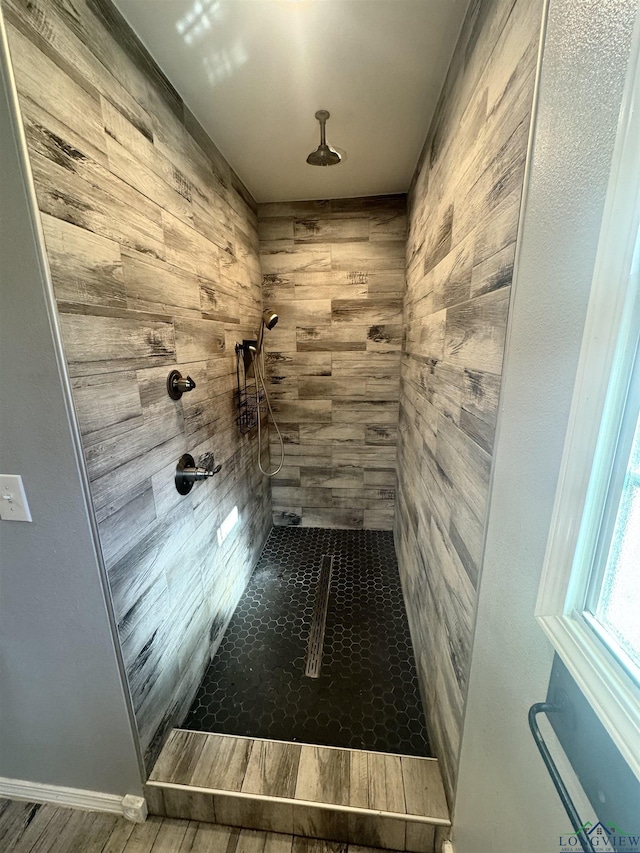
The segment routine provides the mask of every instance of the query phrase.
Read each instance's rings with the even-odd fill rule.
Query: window
[[[640,561],[640,420],[638,413],[637,389],[633,387],[633,399],[627,406],[626,418],[613,469],[622,473],[610,484],[599,543],[586,597],[584,616],[616,658],[636,681],[640,681]],[[631,447],[627,447],[625,432],[632,434]]]
[[[639,48],[637,39],[630,65],[610,179],[561,470],[536,611],[537,618],[572,675],[636,776],[640,779],[639,733],[640,729],[640,221],[640,159],[637,141],[640,137],[640,97]]]

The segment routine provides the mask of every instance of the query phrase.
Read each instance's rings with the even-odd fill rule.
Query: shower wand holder
[[[257,355],[257,351],[258,343],[256,339],[243,339],[242,344],[237,344],[236,347],[241,349],[244,363],[245,376],[252,376],[255,370],[254,363],[254,359]]]
[[[189,454],[184,454],[177,463],[175,477],[175,483],[177,491],[182,495],[188,494],[193,487],[194,483],[210,478],[221,471],[221,464],[211,468],[196,466],[194,458]]]

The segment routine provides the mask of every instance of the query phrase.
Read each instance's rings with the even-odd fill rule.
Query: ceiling
[[[469,0],[160,0],[115,0],[116,4],[196,117],[259,202],[388,194],[407,191],[430,122]],[[305,156],[319,144],[319,126],[313,115],[320,108],[332,113],[327,125],[327,142],[346,156],[339,165],[324,168],[307,165]]]

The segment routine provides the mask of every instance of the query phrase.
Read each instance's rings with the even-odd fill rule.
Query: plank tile
[[[406,824],[404,820],[388,818],[376,815],[366,816],[359,814],[349,814],[349,848],[355,842],[360,845],[364,845],[377,848],[384,848],[394,850],[405,850],[405,828]]]
[[[163,781],[184,784],[190,784],[196,766],[206,742],[207,736],[202,733],[175,729],[171,733],[163,748],[160,758],[154,767],[149,779],[153,781]]]
[[[13,4],[23,24],[23,32],[60,67],[83,86],[92,86],[118,106],[143,133],[151,137],[151,121],[142,104],[146,94],[141,83],[136,78],[114,42],[113,36],[96,46],[89,44],[92,36],[100,22],[91,16],[65,16],[63,7],[42,0],[38,0],[27,7],[18,3]],[[109,68],[112,73],[104,74],[104,68]]]
[[[325,298],[287,300],[275,299],[271,306],[281,318],[286,325],[295,326],[328,326],[332,321],[332,300]]]
[[[345,750],[338,750],[319,747],[303,746],[301,749],[297,782],[295,790],[295,798],[315,802],[333,803],[345,805],[349,804],[349,779],[350,775],[349,752]]]
[[[148,812],[149,814],[163,817],[166,816],[166,812],[162,788],[148,784],[143,785],[143,795],[146,800]]]
[[[293,842],[294,840],[292,835],[275,834],[269,833],[265,843],[265,853],[292,853]]]
[[[127,848],[129,840],[133,835],[137,824],[124,820],[119,820],[104,847],[101,853],[123,853]]]
[[[115,177],[106,169],[66,144],[65,141],[38,128],[42,145],[31,144],[31,161],[39,207],[41,211],[141,252],[146,252],[158,258],[165,258],[165,246],[160,217],[156,206]]]
[[[151,816],[142,824],[135,824],[133,831],[126,843],[124,850],[128,853],[151,853],[152,848],[164,822],[162,818]]]
[[[435,839],[436,827],[429,824],[406,821],[406,830],[405,849],[411,853],[436,853],[441,847],[436,847]]]
[[[166,816],[172,818],[178,818],[199,821],[216,822],[216,815],[213,794],[185,789],[163,788],[163,798]]]
[[[239,831],[232,827],[202,822],[193,822],[190,826],[196,831],[191,839],[185,839],[178,853],[235,853]]]
[[[0,839],[6,845],[12,845],[25,851],[30,851],[33,847],[46,832],[57,811],[53,806],[29,803],[15,802],[3,799],[0,811]]]
[[[125,294],[127,305],[130,309],[155,313],[190,316],[200,319],[201,310],[200,295],[200,281],[194,274],[186,273],[174,266],[129,249],[123,248],[121,252]]]
[[[44,110],[58,117],[59,121],[74,130],[86,143],[88,153],[105,162],[106,141],[102,125],[98,92],[90,85],[81,86],[62,69],[31,40],[16,28],[16,15],[10,15],[8,30],[12,62],[18,90],[24,104],[26,97]]]
[[[364,444],[366,427],[362,425],[343,423],[333,424],[301,423],[299,427],[299,439],[303,449],[295,450],[291,447],[287,447],[288,454],[306,454],[313,446],[317,446],[316,453],[321,454],[324,446],[328,447],[321,459],[331,459],[331,448],[336,442],[359,445]],[[321,465],[321,462],[308,462],[304,464],[314,464]]]
[[[350,243],[333,243],[331,247],[331,262],[333,270],[361,271],[400,270],[404,269],[405,259],[405,240],[362,243],[358,242]]]
[[[185,839],[189,826],[188,822],[182,821],[164,821],[151,849],[151,853],[173,853],[181,847]]]
[[[277,241],[261,242],[261,265],[263,274],[269,275],[285,272],[311,272],[331,269],[331,248],[324,244],[294,246],[293,241]]]
[[[364,484],[364,470],[357,466],[333,466],[325,468],[307,467],[301,469],[300,480],[300,485],[304,487],[345,488],[357,489]]]
[[[277,797],[293,797],[296,787],[301,746],[293,744],[267,741],[254,741],[241,791],[245,792]]]
[[[406,813],[401,762],[401,757],[369,752],[368,757],[369,787],[369,808],[398,813]]]
[[[404,788],[407,813],[443,819],[448,819],[448,808],[436,760],[403,757],[401,759],[402,777]]]
[[[347,813],[341,812],[335,812],[328,809],[300,804],[295,804],[293,813],[294,827],[293,833],[295,837],[294,844],[311,843],[315,840],[318,845],[325,845],[329,843],[318,839],[330,839],[346,843],[349,839],[349,818]],[[304,837],[297,841],[298,837]]]
[[[56,298],[64,302],[78,302],[117,307],[126,307],[124,277],[118,243],[100,236],[45,214],[41,219]]]
[[[57,810],[52,819],[48,824],[46,833],[40,836],[32,848],[35,853],[81,853],[85,850],[91,853],[100,853],[113,829],[117,819],[109,815],[98,815],[88,812],[64,810]]]
[[[332,419],[332,402],[323,400],[287,400],[279,399],[273,401],[272,407],[278,421],[286,424],[297,423],[330,423]]]
[[[98,373],[108,373],[150,365],[169,364],[175,361],[174,327],[169,318],[158,315],[121,311],[117,309],[101,309],[101,314],[69,313],[74,307],[68,303],[59,304],[62,330],[71,376],[80,376]]]
[[[236,849],[236,853],[263,853],[266,842],[266,833],[249,829],[241,830],[239,835]]]
[[[338,843],[314,838],[295,837],[293,843],[293,853],[344,853],[344,846]]]
[[[176,318],[174,323],[176,360],[178,364],[209,360],[214,355],[223,353],[225,349],[225,340],[223,324],[219,321],[209,320],[194,320],[183,318]]]
[[[149,168],[135,155],[111,136],[107,135],[106,140],[107,157],[110,171],[127,184],[135,189],[145,197],[156,203],[161,208],[171,210],[173,214],[190,226],[194,225],[193,211],[188,199],[167,182],[153,170]]]
[[[353,807],[366,809],[369,808],[369,777],[368,754],[366,751],[355,750],[351,752],[350,759],[349,800],[349,805]]]
[[[510,288],[503,288],[493,293],[489,293],[450,309],[447,313],[445,339],[445,356],[451,363],[463,365],[471,369],[482,369],[490,373],[500,373],[502,364]]]
[[[320,217],[312,218],[295,219],[293,234],[295,242],[302,243],[312,243],[357,242],[369,240],[370,220],[365,214],[353,218],[329,219]]]
[[[190,783],[196,786],[232,791],[240,791],[247,769],[252,742],[248,739],[216,735],[206,735],[206,742],[192,775]]]
[[[246,798],[242,799],[216,794],[214,798],[216,815],[217,820],[229,825],[275,833],[285,833],[290,837],[293,830],[293,810],[294,806],[290,803]]]
[[[364,510],[352,508],[343,508],[339,509],[306,505],[302,509],[299,524],[303,527],[325,527],[340,529],[364,529]]]
[[[117,374],[102,374],[76,378],[72,381],[73,397],[80,424],[85,447],[123,434],[142,425],[143,416],[138,383],[135,371],[124,371]]]
[[[283,240],[293,241],[294,233],[294,221],[292,216],[280,216],[282,217],[264,218],[259,221],[258,229],[260,240],[264,241]]]
[[[332,299],[331,304],[331,318],[334,323],[355,322],[369,325],[381,323],[387,324],[401,321],[402,307],[401,300],[375,298],[371,297],[367,299]]]

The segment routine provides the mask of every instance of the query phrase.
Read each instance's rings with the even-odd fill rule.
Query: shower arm
[[[321,146],[326,146],[326,123],[328,116],[328,112],[326,116],[319,119],[321,136],[321,140],[320,142]],[[322,110],[318,113],[323,112]]]

